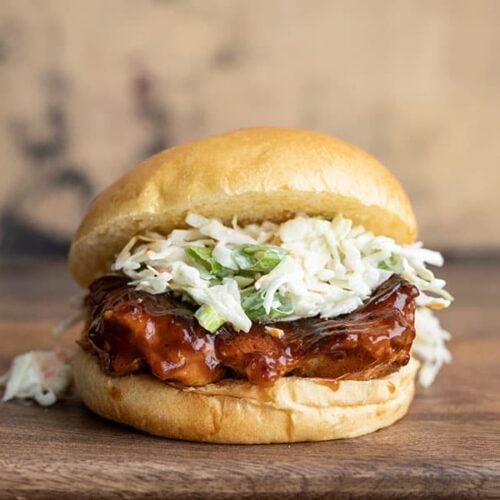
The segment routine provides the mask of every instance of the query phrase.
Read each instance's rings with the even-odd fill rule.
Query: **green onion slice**
[[[202,327],[212,333],[216,332],[225,322],[223,318],[208,304],[204,304],[196,311],[194,315]]]

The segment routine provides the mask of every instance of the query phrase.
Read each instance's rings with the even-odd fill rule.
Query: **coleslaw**
[[[285,321],[314,316],[330,318],[353,311],[367,299],[375,288],[396,272],[420,290],[417,305],[435,309],[448,307],[453,298],[445,289],[445,281],[434,276],[427,265],[442,266],[443,259],[440,253],[423,248],[421,242],[410,245],[399,245],[391,238],[374,235],[340,215],[329,221],[318,217],[298,216],[281,224],[267,222],[239,227],[235,219],[232,227],[224,226],[220,221],[189,213],[186,219],[189,229],[172,231],[167,237],[151,232],[133,238],[118,255],[111,270],[124,273],[136,288],[154,294],[173,291],[201,306],[207,306],[220,317],[221,321],[229,323],[237,330],[249,331],[253,314],[261,322]],[[251,313],[260,307],[260,314]]]
[[[72,383],[72,372],[65,352],[59,351],[31,351],[15,357],[8,372],[0,377],[0,386],[5,386],[2,402],[15,398],[24,399],[34,399],[40,406],[49,406],[55,403]]]

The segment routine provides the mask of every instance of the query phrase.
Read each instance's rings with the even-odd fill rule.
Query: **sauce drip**
[[[340,380],[336,379],[318,379],[316,382],[322,385],[329,387],[332,391],[337,392],[340,386]]]

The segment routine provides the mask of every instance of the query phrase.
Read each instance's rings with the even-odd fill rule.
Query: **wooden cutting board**
[[[442,314],[444,323],[453,334],[453,364],[443,370],[437,382],[429,390],[420,390],[407,417],[390,428],[356,439],[331,442],[257,446],[225,446],[167,440],[145,435],[97,417],[84,408],[75,394],[47,410],[25,402],[0,404],[0,498],[139,498],[293,498],[316,497],[356,498],[364,496],[450,498],[500,498],[500,263],[459,263],[449,264],[446,274],[457,300],[452,309]],[[68,296],[75,291],[59,263],[41,263],[34,265],[3,263],[0,267],[0,370],[6,369],[11,356],[25,350],[50,346],[49,329],[64,313]]]

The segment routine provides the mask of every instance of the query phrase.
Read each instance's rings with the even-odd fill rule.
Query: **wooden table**
[[[457,299],[451,310],[442,313],[443,322],[453,333],[453,364],[443,370],[436,384],[427,390],[420,390],[407,417],[390,428],[357,439],[332,442],[258,446],[223,446],[158,439],[117,425],[95,416],[84,408],[75,395],[49,409],[44,409],[23,401],[0,405],[0,496],[10,498],[53,498],[69,496],[73,498],[129,498],[143,496],[151,498],[252,498],[325,497],[356,498],[370,495],[397,498],[407,497],[492,498],[500,496],[500,262],[450,262],[444,273]],[[66,274],[63,264],[58,262],[1,262],[0,267],[0,370],[5,370],[12,355],[26,350],[51,346],[49,329],[68,312],[67,300],[78,291]]]

